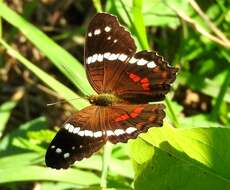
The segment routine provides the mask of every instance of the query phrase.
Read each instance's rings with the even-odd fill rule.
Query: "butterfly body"
[[[88,99],[90,103],[98,106],[110,106],[117,103],[122,103],[125,101],[115,95],[107,93],[103,93],[103,94],[88,96]]]
[[[171,66],[160,56],[156,52],[148,51],[144,51],[136,52],[136,47],[133,39],[130,34],[124,27],[119,24],[117,17],[106,13],[99,13],[90,21],[86,37],[84,57],[84,61],[87,77],[91,85],[98,94],[87,97],[91,105],[75,113],[68,119],[49,145],[46,155],[46,165],[55,169],[67,168],[74,162],[90,156],[104,145],[109,140],[111,143],[126,142],[130,139],[134,139],[141,133],[146,132],[151,127],[158,127],[162,126],[165,115],[164,110],[165,106],[159,103],[149,104],[147,103],[163,100],[170,87],[171,83],[175,80],[176,76],[177,68]]]

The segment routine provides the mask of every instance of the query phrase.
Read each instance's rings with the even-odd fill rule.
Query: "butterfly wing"
[[[158,101],[164,99],[166,93],[169,91],[170,85],[175,79],[177,69],[169,66],[165,60],[155,52],[142,51],[135,53],[136,49],[134,41],[129,32],[126,31],[119,23],[116,17],[109,14],[99,13],[90,22],[87,34],[85,48],[85,65],[89,82],[98,93],[113,93],[134,103],[145,103],[151,101]]]
[[[123,71],[119,75],[116,82],[114,83],[112,88],[114,93],[122,98],[134,103],[145,103],[153,101],[159,101],[164,99],[166,94],[170,89],[171,83],[173,83],[176,77],[176,74],[178,70],[177,68],[169,66],[167,62],[160,56],[155,52],[144,51],[140,51],[128,59],[126,63],[119,62],[118,64],[122,64],[126,66]]]
[[[142,104],[134,105],[116,104],[112,106],[89,106],[71,116],[69,120],[67,120],[63,128],[59,130],[59,131],[50,144],[47,150],[45,160],[48,167],[59,169],[62,168],[67,168],[77,160],[78,161],[90,156],[101,148],[106,142],[108,140],[113,143],[124,142],[131,138],[136,138],[141,133],[147,131],[149,127],[157,127],[162,125],[165,114],[163,110],[165,105],[159,104]]]
[[[89,82],[96,91],[96,92],[101,93],[106,91],[106,89],[110,89],[107,82],[108,78],[114,75],[117,70],[122,70],[121,65],[116,64],[118,59],[125,60],[127,56],[131,56],[135,53],[136,49],[135,43],[130,34],[125,28],[120,25],[118,21],[117,17],[111,15],[106,13],[98,13],[90,22],[86,36],[85,51],[85,65]],[[124,55],[122,57],[121,51]]]
[[[78,161],[83,159],[83,158],[91,156],[95,152],[99,150],[105,143],[105,139],[101,131],[102,131],[100,123],[100,107],[91,105],[87,107],[80,111],[72,115],[65,123],[63,128],[61,128],[52,141],[49,146],[46,153],[45,160],[47,166],[49,167],[58,169],[63,168],[67,168],[73,163],[77,160]]]
[[[162,126],[163,122],[163,118],[165,117],[164,108],[166,107],[162,104],[138,104],[134,105],[128,104],[129,105],[123,104],[116,104],[106,109],[106,114],[108,115],[106,131],[106,136],[109,141],[115,144],[115,143],[122,142],[126,142],[130,139],[135,139],[140,133],[147,132],[147,130],[151,127],[158,127]]]

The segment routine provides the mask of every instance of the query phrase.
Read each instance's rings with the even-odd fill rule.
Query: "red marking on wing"
[[[135,118],[140,114],[133,112],[129,115],[133,118]]]
[[[136,124],[136,127],[140,127],[144,125],[146,123],[144,122],[140,122]]]
[[[138,113],[142,112],[144,108],[145,107],[138,107],[136,108],[135,108],[133,112]]]
[[[148,121],[150,122],[154,122],[156,118],[155,116],[150,116],[152,117],[149,117]]]
[[[144,83],[149,83],[149,79],[146,77],[144,78],[139,82]]]
[[[158,67],[156,67],[152,69],[152,72],[155,73],[159,73],[160,72],[160,68]]]
[[[138,82],[141,78],[137,75],[133,73],[130,73],[129,76],[129,78],[133,80],[134,82]]]
[[[129,116],[128,114],[124,114],[119,116],[114,120],[117,122],[126,120],[130,117]]]
[[[141,113],[144,108],[145,107],[137,107],[137,109],[136,107],[130,115],[132,118],[136,118],[139,114],[140,113]]]
[[[143,83],[145,84],[142,84],[142,88],[145,90],[150,90],[149,85],[151,84],[147,83]]]
[[[162,79],[163,78],[167,78],[168,74],[166,71],[163,71],[161,74]]]
[[[140,82],[143,89],[146,90],[150,90],[150,86],[149,88],[150,85],[150,82],[148,78],[146,77],[142,78],[139,76],[133,73],[129,73],[129,78],[136,83],[139,82]]]

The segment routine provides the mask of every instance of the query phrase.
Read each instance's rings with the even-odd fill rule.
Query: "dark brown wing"
[[[163,100],[170,88],[170,84],[175,80],[177,69],[169,66],[165,60],[155,52],[142,51],[135,53],[136,47],[130,33],[125,30],[119,23],[116,17],[109,14],[99,13],[92,20],[89,25],[85,47],[85,65],[87,74],[89,81],[95,90],[99,93],[113,93],[133,103],[145,103],[151,101],[156,101]]]
[[[165,116],[164,110],[165,106],[162,104],[144,104],[130,105],[118,104],[107,108],[105,111],[108,116],[106,128],[106,136],[110,142],[115,143],[122,142],[126,142],[130,139],[133,139],[137,137],[140,133],[147,132],[147,130],[151,127],[159,127],[163,125],[163,120]]]
[[[117,63],[117,59],[124,60],[127,58],[121,55],[123,54],[129,57],[133,55],[136,51],[136,47],[134,41],[131,36],[129,32],[124,29],[119,23],[117,17],[111,15],[106,13],[98,13],[90,22],[86,36],[85,51],[85,65],[88,79],[93,88],[99,93],[105,92],[106,84],[105,82],[108,80],[108,76],[110,77],[114,75],[118,70],[122,70],[121,65],[115,64]]]
[[[119,63],[125,65],[125,67],[121,73],[116,78],[117,80],[113,84],[112,88],[114,93],[119,96],[133,103],[145,103],[153,101],[159,101],[164,99],[166,94],[170,89],[171,83],[173,83],[176,77],[176,73],[178,69],[169,65],[164,59],[164,58],[160,56],[155,52],[142,51],[137,53],[132,57],[128,59],[126,63]]]
[[[45,160],[48,167],[59,169],[62,168],[67,168],[77,160],[78,161],[90,156],[102,147],[106,143],[107,139],[113,143],[124,142],[131,138],[136,138],[141,133],[147,131],[149,127],[158,127],[162,125],[165,115],[163,110],[165,105],[159,104],[146,104],[130,105],[118,104],[111,106],[89,106],[73,115],[66,122],[63,128],[59,131],[50,144],[47,150]]]
[[[98,106],[89,106],[74,114],[67,120],[62,129],[61,128],[50,144],[47,150],[45,160],[48,167],[59,169],[62,168],[67,168],[73,163],[77,160],[78,161],[83,159],[83,158],[91,156],[95,152],[99,150],[105,143],[106,139],[103,134],[100,122],[100,117],[101,117]]]

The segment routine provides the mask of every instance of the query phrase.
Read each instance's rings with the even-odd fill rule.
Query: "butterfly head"
[[[90,103],[95,105],[102,106],[110,106],[115,103],[123,102],[122,99],[121,99],[116,96],[112,94],[105,93],[103,94],[88,96],[88,99]]]

